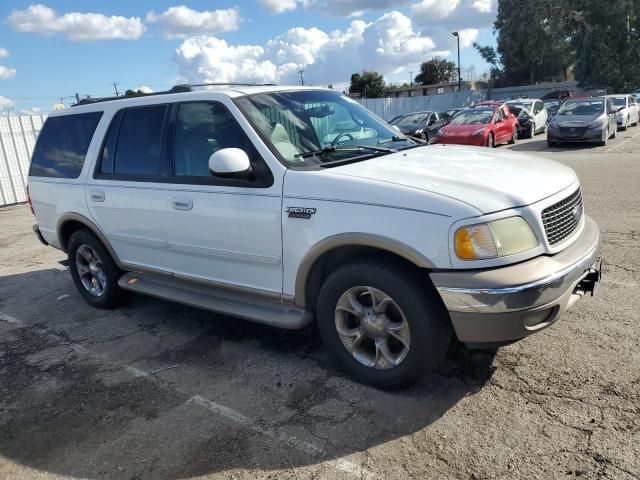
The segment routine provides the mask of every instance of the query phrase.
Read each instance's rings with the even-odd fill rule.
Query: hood
[[[489,148],[442,145],[431,145],[324,170],[328,173],[359,178],[377,182],[398,185],[455,199],[472,206],[484,214],[511,208],[528,205],[548,197],[578,182],[575,172],[570,168],[550,160],[511,151],[497,152]]]
[[[585,127],[591,124],[603,115],[603,113],[598,114],[590,115],[557,115],[553,117],[554,123],[556,123],[562,127]]]
[[[452,135],[470,135],[475,132],[487,126],[482,124],[466,125],[457,125],[449,124],[441,128],[441,133]]]

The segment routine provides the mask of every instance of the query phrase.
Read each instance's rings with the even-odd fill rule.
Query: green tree
[[[356,73],[352,74],[350,83],[349,92],[352,93],[358,93],[367,98],[379,98],[384,96],[386,89],[385,81],[382,75],[374,71],[364,71],[361,73]]]
[[[430,85],[448,82],[455,80],[457,77],[457,67],[455,63],[438,56],[426,62],[423,62],[420,67],[420,73],[415,78],[415,82],[420,85]]]
[[[498,53],[494,47],[488,46],[482,46],[474,42],[473,45],[480,55],[487,63],[491,65],[489,72],[489,80],[494,87],[500,87],[503,83],[503,67]]]
[[[608,86],[614,91],[623,91],[640,86],[640,2],[632,0],[603,1],[599,0],[576,0],[575,9],[570,16],[571,32],[570,42],[576,52],[574,73],[581,87],[599,87]]]

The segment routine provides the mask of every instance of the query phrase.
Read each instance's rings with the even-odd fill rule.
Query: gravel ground
[[[56,269],[64,254],[39,244],[30,230],[33,219],[25,205],[0,209],[0,479],[89,477],[94,478],[153,479],[194,477],[251,479],[562,478],[640,479],[640,291],[637,277],[640,261],[640,128],[632,128],[605,147],[547,148],[544,135],[506,147],[555,159],[572,166],[581,177],[587,212],[598,221],[603,234],[604,276],[595,297],[581,301],[554,326],[517,344],[493,351],[471,351],[454,344],[439,372],[406,391],[387,393],[356,384],[331,367],[313,326],[300,332],[281,331],[137,295],[128,306],[112,311],[95,311],[77,295],[68,272]]]

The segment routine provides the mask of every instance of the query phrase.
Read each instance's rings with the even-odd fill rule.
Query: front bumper
[[[563,135],[558,129],[547,129],[547,140],[558,143],[563,142],[571,143],[588,142],[601,142],[605,137],[606,124],[605,126],[588,129],[580,136]]]
[[[581,236],[569,247],[554,256],[545,255],[514,265],[484,270],[431,272],[431,278],[449,312],[451,320],[459,340],[471,346],[482,347],[509,343],[525,337],[554,323],[562,313],[569,309],[588,292],[592,292],[600,277],[599,230],[595,222],[585,216],[585,227]]]

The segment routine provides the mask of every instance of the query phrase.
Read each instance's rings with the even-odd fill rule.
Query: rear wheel
[[[512,136],[508,143],[511,144],[515,144],[517,139],[517,129],[518,128],[514,127],[512,132]]]
[[[530,125],[530,129],[529,138],[534,138],[534,137],[536,133],[536,127],[534,122],[532,121]]]
[[[68,244],[68,262],[71,275],[75,285],[79,292],[88,303],[97,308],[114,308],[125,295],[117,283],[122,273],[118,268],[106,249],[97,237],[87,230],[81,229],[72,234]]]
[[[391,389],[407,386],[413,383],[426,373],[437,368],[448,348],[452,333],[448,314],[436,292],[415,279],[412,274],[392,264],[362,261],[344,266],[333,272],[324,283],[320,291],[317,304],[318,327],[323,341],[333,358],[341,368],[357,381],[380,388]]]
[[[489,133],[486,146],[490,148],[494,148],[495,146],[493,133]]]

